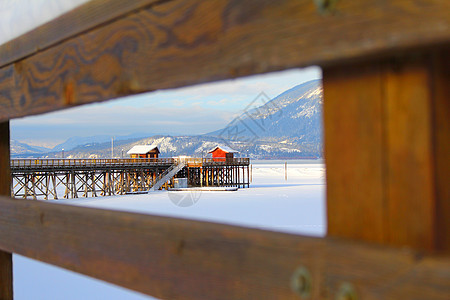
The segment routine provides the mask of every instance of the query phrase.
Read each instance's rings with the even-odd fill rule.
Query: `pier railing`
[[[251,162],[249,158],[236,158],[223,160],[210,158],[135,158],[117,159],[112,159],[11,159],[10,162],[11,169],[25,169],[48,168],[75,167],[89,167],[112,166],[118,167],[123,166],[164,165],[173,164],[177,160],[183,160],[189,165],[247,165]]]
[[[120,166],[123,165],[133,165],[158,164],[165,165],[174,163],[174,158],[133,158],[131,159],[11,159],[10,164],[11,168],[25,168],[48,167],[80,167],[85,166],[90,167],[110,165]]]
[[[187,165],[191,166],[195,166],[195,165],[199,166],[220,165],[249,165],[250,163],[250,159],[248,158],[226,158],[228,159],[222,158],[180,158],[182,159],[176,158],[178,160],[183,160]]]

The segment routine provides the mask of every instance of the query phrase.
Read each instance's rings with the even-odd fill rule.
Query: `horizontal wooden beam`
[[[320,239],[217,224],[73,206],[36,201],[0,198],[0,250],[12,252],[59,266],[154,296],[167,299],[299,299],[291,286],[297,287],[303,293],[308,292],[302,281],[310,282],[310,299],[334,299],[341,289],[352,286],[361,299],[448,299],[450,295],[448,284],[450,280],[450,259],[426,256],[416,252],[342,241],[328,238]],[[303,280],[292,280],[294,274],[303,276]]]
[[[25,52],[17,56],[7,54],[0,72],[0,120],[41,113],[81,104],[99,101],[152,90],[172,88],[205,82],[316,64],[325,66],[351,60],[400,53],[404,50],[443,45],[450,43],[450,2],[445,0],[416,1],[404,0],[380,1],[375,0],[357,1],[339,1],[334,12],[321,14],[311,0],[285,0],[279,1],[261,0],[233,1],[229,0],[191,1],[178,0],[153,2],[141,0],[135,5],[117,4],[128,1],[92,1],[93,5],[105,7],[110,3],[124,7],[104,14],[97,23],[94,19],[98,12],[86,13],[86,26],[79,25],[75,20],[90,4],[65,15],[64,22],[59,19],[35,30],[45,32],[44,40],[33,41],[34,35],[27,34],[17,40],[0,47],[0,53],[13,53],[23,43]],[[37,50],[41,47],[50,47],[42,51]],[[59,22],[66,24],[58,27]]]
[[[6,43],[0,47],[0,67],[13,63],[23,58],[44,50],[74,36],[81,34],[98,26],[104,25],[133,12],[156,3],[162,2],[165,0],[136,0],[132,1],[114,0],[92,0],[66,13],[43,25],[38,27],[23,35],[18,37],[11,41]]]

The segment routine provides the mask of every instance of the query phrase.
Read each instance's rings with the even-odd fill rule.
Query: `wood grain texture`
[[[312,281],[312,299],[334,299],[341,282],[351,282],[363,299],[448,299],[450,292],[448,285],[450,278],[450,259],[422,255],[416,252],[355,243],[332,239],[320,239],[193,221],[79,207],[35,201],[0,198],[0,248],[95,277],[141,292],[165,299],[300,299],[290,290],[290,278],[297,267],[304,266],[310,270]]]
[[[4,251],[0,250],[0,299],[5,300],[13,300],[13,287],[12,282],[13,284],[12,269],[12,254]]]
[[[433,70],[432,81],[434,94],[433,109],[433,127],[434,155],[436,186],[436,196],[437,200],[436,211],[436,226],[437,236],[436,240],[438,249],[450,253],[450,186],[449,182],[450,172],[450,81],[450,49],[448,48],[437,52],[433,56]]]
[[[10,133],[9,122],[7,121],[5,122],[0,122],[0,195],[10,195],[10,188],[11,190],[10,181]]]
[[[438,55],[431,53],[417,54],[396,59],[342,67],[324,68],[324,86],[325,154],[327,166],[327,210],[329,235],[376,242],[399,246],[407,246],[428,251],[450,251],[448,246],[450,202],[448,179],[449,170],[448,105],[448,74],[446,70],[445,51],[437,49]]]
[[[327,170],[327,195],[328,235],[333,236],[338,236],[369,241],[381,242],[385,240],[385,228],[383,165],[383,157],[382,148],[383,140],[381,74],[379,64],[365,66],[328,68],[323,70],[324,102],[324,147]]]
[[[302,0],[264,1],[254,0],[240,1],[222,0],[200,1],[175,0],[161,3],[133,13],[74,37],[27,58],[5,66],[0,71],[0,120],[46,112],[74,105],[98,101],[151,90],[170,88],[235,77],[315,64],[325,65],[351,60],[383,55],[407,49],[449,43],[450,36],[449,2],[444,0],[418,1],[401,0],[389,1],[339,1],[337,14],[325,16],[318,14],[312,1]]]
[[[10,155],[10,149],[9,145],[10,141],[9,126],[9,122],[0,122],[0,195],[10,195],[10,182],[11,178],[10,173],[9,159]],[[13,288],[12,284],[13,280],[12,275],[12,254],[7,252],[3,252],[0,246],[0,300],[13,300]],[[0,210],[0,213],[4,213],[4,212]]]
[[[385,99],[383,99],[385,111],[385,131],[386,143],[384,147],[386,172],[387,222],[387,242],[400,246],[406,245],[431,250],[435,250],[436,235],[435,226],[436,218],[435,214],[436,204],[433,152],[432,96],[433,94],[429,61],[425,58],[410,62],[398,62],[387,64],[384,74],[384,81]]]
[[[132,1],[114,0],[92,0],[66,13],[43,25],[38,27],[23,35],[15,39],[0,46],[0,67],[10,64],[28,56],[32,55],[56,44],[92,29],[98,26],[103,25],[116,19],[145,7],[163,1],[159,0],[136,0]]]

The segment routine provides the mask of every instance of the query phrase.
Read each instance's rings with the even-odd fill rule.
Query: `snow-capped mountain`
[[[155,136],[144,138],[127,139],[114,141],[114,148],[111,152],[111,141],[110,137],[102,139],[97,137],[94,143],[87,138],[83,138],[83,143],[70,150],[69,145],[74,146],[75,139],[68,140],[64,145],[66,149],[65,158],[92,158],[111,157],[113,151],[115,157],[126,157],[126,152],[136,145],[148,144],[157,145],[161,153],[161,157],[171,157],[181,155],[186,155],[198,157],[206,156],[208,151],[218,145],[226,145],[240,152],[238,156],[249,156],[253,158],[277,159],[294,158],[310,158],[322,156],[322,88],[320,80],[313,80],[294,87],[272,99],[262,94],[253,102],[242,113],[223,129],[203,135],[193,136]],[[63,145],[59,145],[53,150],[56,152],[44,154],[40,153],[35,155],[42,157],[61,157],[60,149]]]
[[[157,145],[160,151],[160,157],[173,157],[182,155],[186,155],[196,157],[208,157],[208,151],[219,145],[227,146],[238,151],[237,157],[248,157],[260,159],[277,159],[300,158],[315,158],[320,157],[320,149],[313,145],[308,144],[302,145],[296,143],[295,139],[287,139],[283,140],[270,138],[263,139],[249,143],[234,141],[228,143],[219,137],[209,136],[156,136],[134,141],[114,143],[114,148],[111,152],[111,143],[94,144],[90,144],[77,147],[64,153],[64,158],[110,158],[113,152],[115,158],[128,157],[126,153],[131,148],[136,145]],[[35,155],[44,158],[61,158],[62,152],[43,153]]]
[[[31,146],[25,143],[22,143],[16,140],[12,139],[10,141],[10,152],[13,154],[28,154],[41,153],[45,153],[50,151],[50,149],[42,147],[36,146]]]
[[[313,80],[297,86],[283,93],[269,101],[265,101],[264,95],[260,95],[253,105],[256,105],[262,102],[267,102],[262,105],[257,107],[250,107],[223,129],[209,134],[215,136],[219,136],[227,140],[256,140],[269,137],[278,139],[283,138],[294,139],[298,143],[321,144],[322,138],[322,106],[323,100],[321,80]]]
[[[70,138],[64,142],[53,147],[52,151],[60,151],[63,149],[67,150],[71,150],[79,146],[91,144],[98,144],[111,142],[112,136],[108,135],[98,135],[94,136],[82,137],[76,136]],[[123,136],[118,136],[114,137],[115,141],[127,140],[141,138],[150,136],[153,134],[138,133],[134,133],[129,135]]]

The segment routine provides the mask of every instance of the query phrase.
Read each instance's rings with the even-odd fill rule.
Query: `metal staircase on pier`
[[[179,161],[177,161],[170,167],[162,173],[160,177],[152,186],[149,190],[149,192],[155,191],[162,187],[162,185],[166,183],[168,181],[187,165],[187,162],[183,160]]]

